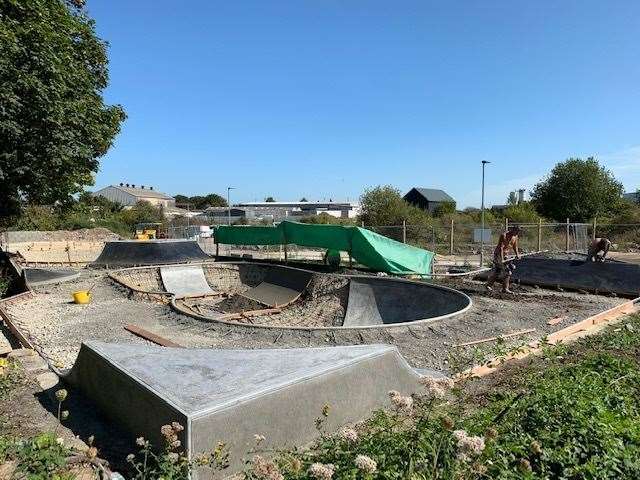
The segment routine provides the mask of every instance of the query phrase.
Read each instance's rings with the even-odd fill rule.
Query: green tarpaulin
[[[305,224],[288,221],[284,221],[274,227],[248,226],[220,226],[215,231],[216,243],[238,245],[265,245],[294,244],[300,246],[324,248],[349,252],[354,260],[362,265],[381,272],[401,274],[414,273],[427,275],[431,273],[431,264],[434,256],[433,252],[406,245],[363,228],[350,226]]]

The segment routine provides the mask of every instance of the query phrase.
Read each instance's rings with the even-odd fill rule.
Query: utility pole
[[[484,266],[484,246],[485,224],[485,207],[484,203],[485,193],[485,166],[491,162],[484,160],[482,162],[482,182],[481,215],[481,238],[480,261],[480,267]]]
[[[227,187],[227,193],[228,213],[228,224],[230,227],[231,223],[231,210],[230,195],[230,191],[236,188],[234,187]]]

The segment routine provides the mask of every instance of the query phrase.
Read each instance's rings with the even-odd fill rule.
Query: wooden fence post
[[[450,228],[450,255],[454,256],[454,221],[455,220],[451,219]]]
[[[403,224],[402,226],[403,230],[402,233],[403,243],[407,244],[406,243],[406,220],[403,220]]]
[[[542,250],[541,245],[542,247],[542,220],[540,217],[538,220],[538,228],[537,247],[537,251],[541,251]]]
[[[286,265],[288,262],[288,255],[287,244],[285,243],[283,247],[284,251],[284,259]]]
[[[509,227],[509,221],[508,217],[505,217],[504,225],[505,231],[507,231]]]
[[[593,221],[592,239],[595,240],[596,236],[597,221],[597,217],[595,215]]]
[[[569,252],[569,248],[570,240],[569,242],[570,230],[570,220],[568,217],[566,220],[566,230],[565,235],[566,233],[565,246],[565,252]]]

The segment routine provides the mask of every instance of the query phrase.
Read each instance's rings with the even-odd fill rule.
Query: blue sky
[[[122,182],[150,185],[172,194],[225,193],[227,185],[237,187],[231,200],[261,200],[270,194],[278,200],[356,199],[366,187],[389,183],[406,192],[412,186],[444,188],[464,207],[480,204],[480,160],[492,161],[487,171],[487,203],[503,203],[510,189],[529,188],[559,161],[571,156],[595,155],[632,191],[640,186],[640,1],[438,1],[318,0],[264,1],[87,0],[100,36],[109,41],[111,84],[106,92],[107,102],[123,104],[129,116],[113,148],[103,159],[95,187]]]

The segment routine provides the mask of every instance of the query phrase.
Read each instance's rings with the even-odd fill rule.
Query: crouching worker
[[[595,238],[591,243],[588,252],[587,257],[587,261],[604,262],[607,254],[612,245],[610,240],[606,238]]]
[[[500,280],[503,286],[502,293],[513,293],[510,289],[510,281],[515,265],[505,262],[506,252],[511,248],[514,250],[516,260],[520,258],[518,247],[518,236],[521,229],[517,226],[512,226],[506,231],[501,234],[497,245],[494,251],[493,266],[488,278],[487,289],[491,290],[496,280]]]

